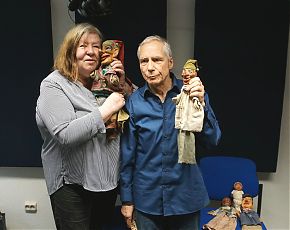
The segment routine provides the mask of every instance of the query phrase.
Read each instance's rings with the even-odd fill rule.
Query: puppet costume
[[[217,216],[215,217],[202,227],[204,228],[202,229],[215,230],[235,230],[237,225],[237,221],[236,218],[231,217],[226,214],[225,212],[220,212],[222,213],[217,214]]]
[[[240,207],[242,203],[242,197],[244,193],[242,192],[244,191],[233,190],[232,193],[233,198],[234,206],[237,210],[237,211],[241,211],[241,208]]]
[[[191,79],[197,75],[198,68],[197,65],[197,60],[190,59],[184,64],[183,70],[188,71],[186,75],[182,74],[183,78],[184,85],[181,90],[181,93],[172,99],[176,105],[175,124],[175,128],[179,129],[178,138],[178,153],[179,151],[178,163],[196,164],[195,149],[195,136],[194,132],[200,132],[203,126],[204,110],[198,98],[195,97],[191,100],[189,96],[189,92],[186,88],[186,85],[189,85],[191,83]]]
[[[240,221],[242,226],[242,230],[262,230],[261,222],[259,217],[257,213],[251,209],[243,209],[240,215]]]
[[[215,210],[209,212],[209,214],[214,215],[215,217],[202,227],[204,228],[202,229],[211,230],[235,230],[237,225],[237,214],[235,208],[231,207],[231,202],[230,198],[226,198],[228,197],[224,198],[222,202],[230,202],[227,204],[221,204],[223,205],[219,208]]]
[[[262,226],[261,225],[262,223],[258,214],[253,209],[253,197],[249,194],[245,194],[242,201],[241,208],[242,210],[240,214],[239,213],[240,222],[242,226],[242,230],[262,230]]]

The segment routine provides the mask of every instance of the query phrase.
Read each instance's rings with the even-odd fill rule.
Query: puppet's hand
[[[201,112],[202,108],[203,108],[201,103],[200,103],[198,98],[197,97],[193,97],[193,100],[192,98],[194,107],[196,110],[200,110]]]
[[[212,210],[207,213],[214,216],[216,216],[216,211],[214,210]]]

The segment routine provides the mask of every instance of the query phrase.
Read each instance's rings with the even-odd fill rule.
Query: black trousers
[[[55,222],[56,226],[58,230],[102,230],[106,224],[110,223],[114,214],[115,205],[117,194],[118,193],[117,188],[110,191],[102,192],[93,192],[85,190],[82,186],[76,185],[70,185],[64,184],[63,187],[50,196],[51,203]]]

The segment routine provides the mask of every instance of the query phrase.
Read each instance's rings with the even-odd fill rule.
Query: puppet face
[[[240,191],[243,189],[243,186],[241,182],[236,182],[234,185],[234,189]]]
[[[253,201],[252,197],[244,197],[242,201],[242,204],[241,205],[243,209],[247,208],[248,209],[252,209],[253,207]]]
[[[102,45],[102,50],[101,63],[102,65],[106,65],[110,64],[113,60],[114,58],[117,59],[120,49],[117,43],[112,40],[106,40]]]
[[[196,70],[191,69],[187,68],[185,68],[182,70],[182,74],[181,74],[183,79],[183,83],[185,84],[189,84],[190,79],[192,79],[192,78],[197,76],[197,74]]]
[[[222,200],[222,206],[231,206],[232,202],[230,198],[228,197],[224,197]]]

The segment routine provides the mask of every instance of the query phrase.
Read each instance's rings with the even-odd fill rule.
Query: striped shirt
[[[92,191],[107,191],[116,188],[119,177],[119,137],[109,142],[106,141],[105,126],[98,108],[102,102],[96,100],[91,91],[86,88],[77,82],[71,82],[57,71],[54,71],[42,81],[40,88],[40,94],[37,101],[36,112],[36,121],[43,140],[42,150],[41,154],[44,173],[45,178],[49,195],[53,194],[57,190],[65,183],[82,185],[86,189]]]

